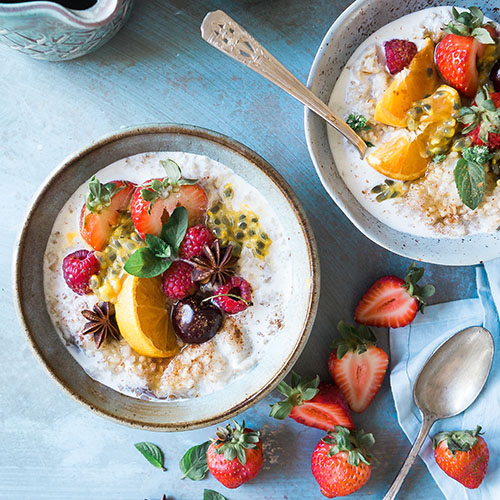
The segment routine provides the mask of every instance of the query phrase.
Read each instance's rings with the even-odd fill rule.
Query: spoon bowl
[[[444,418],[449,418],[462,412],[473,403],[483,388],[490,372],[494,351],[494,344],[490,332],[484,328],[477,326],[462,330],[451,337],[437,348],[425,364],[417,378],[413,392],[414,400],[423,417],[421,427],[416,439],[405,461],[398,474],[383,500],[393,500],[396,496],[419,452],[431,428],[435,421]]]
[[[423,413],[433,414],[436,419],[449,418],[465,410],[477,397],[481,391],[488,377],[493,357],[493,341],[490,333],[482,327],[471,327],[459,332],[443,343],[432,355],[426,363],[418,377],[414,387],[414,401]]]

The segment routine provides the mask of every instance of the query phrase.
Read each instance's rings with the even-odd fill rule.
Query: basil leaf
[[[171,255],[171,249],[169,245],[165,241],[158,237],[154,235],[150,234],[145,234],[145,241],[148,247],[153,253],[156,257],[163,258],[169,258]]]
[[[130,256],[125,265],[124,268],[126,272],[132,275],[143,278],[151,278],[159,275],[169,268],[172,262],[170,259],[157,258],[154,253],[147,247],[138,249]]]
[[[178,164],[170,159],[165,160],[167,161],[161,160],[160,162],[165,170],[166,176],[169,180],[169,184],[177,184],[181,178],[181,170]]]
[[[208,489],[204,489],[203,500],[228,500],[226,497],[219,493],[213,490]]]
[[[485,170],[483,165],[460,158],[457,163],[454,172],[455,181],[460,198],[466,206],[473,210],[477,208],[483,197],[485,190]]]
[[[179,462],[179,467],[183,475],[181,479],[188,478],[194,481],[203,480],[208,472],[207,457],[207,451],[212,441],[207,441],[199,445],[194,446],[187,450]]]
[[[172,252],[175,257],[177,255],[177,251],[185,235],[188,225],[188,215],[185,207],[177,207],[170,216],[169,220],[163,225],[161,237],[164,241],[172,247]]]
[[[141,442],[134,444],[135,448],[154,466],[161,469],[164,471],[167,469],[163,466],[164,460],[163,454],[160,448],[156,445],[152,443],[148,442]]]

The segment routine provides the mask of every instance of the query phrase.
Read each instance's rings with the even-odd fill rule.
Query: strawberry
[[[331,384],[320,382],[319,375],[314,378],[302,381],[301,377],[292,371],[291,386],[282,381],[277,388],[282,394],[286,396],[286,400],[275,403],[271,408],[270,416],[280,420],[285,419],[288,415],[298,423],[328,431],[339,425],[353,430],[354,427],[348,406],[342,393],[339,388]]]
[[[423,277],[424,268],[417,268],[413,262],[407,272],[404,280],[394,276],[385,276],[377,280],[362,297],[355,310],[354,319],[358,323],[370,326],[395,328],[405,326],[412,322],[419,310],[423,313],[426,299],[434,294],[435,290],[433,285],[418,286],[417,282]]]
[[[487,445],[484,439],[479,434],[482,427],[478,426],[475,431],[463,431],[441,432],[435,435],[433,439],[433,444],[436,464],[449,476],[468,488],[473,489],[478,488],[485,476],[488,467],[489,457],[489,453]]]
[[[262,443],[260,439],[260,433],[245,427],[245,421],[240,426],[237,422],[232,421],[233,425],[229,424],[225,427],[218,427],[216,431],[216,438],[210,445],[207,451],[207,462],[208,468],[214,477],[221,483],[228,488],[236,488],[255,477],[259,472],[263,464],[263,458]]]
[[[412,42],[407,40],[393,39],[383,43],[384,48],[387,68],[390,74],[394,75],[398,73],[408,66],[417,52],[417,46]]]
[[[460,116],[459,120],[466,125],[462,132],[470,137],[473,144],[480,146],[486,146],[491,150],[500,149],[500,92],[496,92],[490,93],[487,87],[484,87],[477,95],[472,107],[462,107],[460,110]]]
[[[180,167],[171,160],[160,162],[166,171],[166,177],[159,179],[151,179],[142,186],[138,187],[134,193],[131,204],[131,214],[134,225],[137,231],[142,237],[146,234],[160,235],[162,227],[177,206],[182,206],[187,209],[190,225],[198,222],[205,212],[208,206],[208,199],[204,190],[198,185],[196,180],[182,178]]]
[[[364,411],[371,403],[381,386],[388,366],[388,356],[385,351],[375,345],[376,338],[372,331],[365,326],[361,326],[357,329],[340,321],[338,325],[338,330],[343,338],[333,342],[334,349],[330,356],[328,364],[329,371],[335,383],[342,391],[352,411],[359,413]]]
[[[321,493],[328,498],[348,495],[362,488],[370,478],[371,472],[370,458],[366,451],[375,441],[371,433],[366,434],[362,431],[357,431],[353,434],[347,429],[337,425],[334,432],[329,432],[327,436],[320,441],[314,449],[311,461],[312,472],[320,487]]]
[[[449,23],[443,30],[447,34],[436,47],[435,60],[442,77],[450,85],[468,97],[474,97],[477,91],[478,81],[477,59],[483,55],[487,45],[495,44],[493,37],[497,34],[495,28],[488,23],[484,24],[484,16],[481,10],[476,7],[471,7],[468,11],[464,10],[459,13],[456,8],[452,9],[454,21]]]
[[[130,199],[135,188],[135,184],[127,181],[118,180],[102,184],[93,176],[89,184],[89,191],[86,196],[86,200],[81,210],[80,217],[80,233],[83,239],[93,248],[98,251],[102,250],[106,244],[113,229],[117,225],[119,221],[121,211],[125,211],[129,205]]]
[[[437,46],[435,56],[435,61],[443,79],[450,85],[463,94],[468,97],[473,97],[476,93],[478,85],[478,70],[476,64],[477,58],[481,56],[484,51],[484,45],[480,43],[477,39],[471,36],[466,37],[449,33]]]

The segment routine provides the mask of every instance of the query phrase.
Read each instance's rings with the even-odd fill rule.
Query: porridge
[[[365,160],[360,159],[357,150],[332,129],[328,130],[330,144],[337,168],[347,186],[363,207],[385,224],[400,231],[422,236],[441,237],[461,237],[471,234],[496,231],[500,226],[500,83],[500,50],[499,35],[495,24],[483,18],[480,9],[471,8],[470,12],[446,7],[436,7],[413,13],[388,24],[373,34],[358,47],[341,73],[330,99],[329,106],[346,118],[348,122],[370,145]]]
[[[267,341],[282,330],[290,291],[290,252],[286,236],[277,216],[260,193],[230,169],[206,157],[178,152],[138,154],[118,161],[100,171],[72,195],[56,219],[45,253],[44,270],[45,296],[52,321],[71,353],[91,377],[125,394],[145,399],[192,398],[215,391],[256,365],[263,355]]]

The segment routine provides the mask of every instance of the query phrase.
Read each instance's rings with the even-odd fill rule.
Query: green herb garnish
[[[215,490],[205,489],[204,488],[203,500],[228,500],[225,496],[220,493],[216,492]]]
[[[148,442],[140,442],[135,444],[134,443],[135,448],[154,466],[161,469],[165,471],[163,454],[160,448],[156,445],[152,443]]]
[[[478,207],[484,195],[486,178],[485,177],[485,166],[493,156],[486,146],[465,147],[462,152],[462,157],[458,161],[454,171],[455,181],[460,198],[464,204],[473,210]]]
[[[203,480],[208,472],[207,457],[207,451],[212,441],[207,441],[199,445],[194,446],[187,450],[179,462],[179,467],[183,475],[181,479],[187,478],[196,481]]]
[[[446,158],[446,154],[435,154],[432,159],[432,162],[435,163],[439,163],[443,162]]]
[[[154,235],[146,234],[145,241],[147,246],[138,249],[128,259],[124,267],[125,271],[132,275],[143,278],[151,278],[160,275],[169,268],[178,254],[178,250],[186,232],[188,225],[188,217],[187,210],[183,207],[177,207],[171,215],[167,223],[162,226],[161,238]]]
[[[356,132],[363,131],[367,131],[371,129],[371,127],[368,123],[368,121],[366,117],[360,114],[350,113],[346,120],[347,125],[352,128]]]

